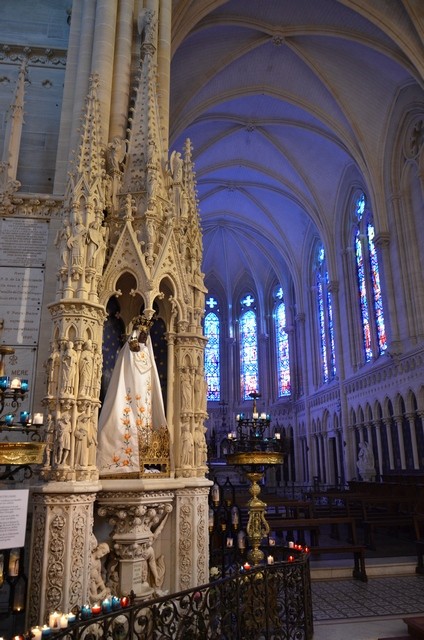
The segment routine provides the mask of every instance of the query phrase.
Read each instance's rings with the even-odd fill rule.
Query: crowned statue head
[[[131,351],[140,351],[140,344],[146,344],[150,329],[153,324],[153,317],[149,318],[143,315],[140,315],[135,318],[133,322],[133,326],[131,335],[129,339],[129,346]]]

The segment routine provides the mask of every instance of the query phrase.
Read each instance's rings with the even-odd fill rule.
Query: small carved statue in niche
[[[72,341],[69,341],[64,344],[64,353],[62,357],[62,388],[64,393],[70,395],[74,394],[74,387],[77,364],[77,355]]]
[[[87,461],[88,466],[96,466],[97,442],[98,444],[97,433],[97,427],[92,415],[87,424]]]
[[[376,475],[374,457],[370,443],[366,442],[361,442],[359,445],[359,451],[357,463],[357,467],[363,480],[366,481],[370,481],[374,480]]]
[[[123,163],[125,159],[126,149],[126,141],[116,136],[108,145],[107,150],[107,157],[110,169],[114,172],[121,172],[123,167]]]
[[[92,396],[97,399],[99,397],[101,385],[103,356],[102,353],[99,349],[98,345],[94,344],[93,349],[94,354],[93,359],[94,363],[93,364],[92,392]]]
[[[68,466],[71,447],[71,418],[69,412],[65,412],[57,421],[56,438],[54,445],[54,462],[56,466]]]
[[[56,396],[58,389],[59,370],[60,364],[60,353],[58,349],[56,344],[54,344],[52,352],[45,365],[46,372],[47,376],[47,395],[51,397]]]
[[[91,558],[90,579],[89,592],[90,602],[93,604],[101,602],[105,598],[111,595],[111,590],[105,583],[103,575],[102,559],[109,554],[110,550],[109,545],[106,543],[97,544],[96,538],[92,535],[92,549]]]
[[[194,434],[195,465],[197,467],[205,466],[207,459],[207,447],[205,438],[204,433],[204,427],[199,423],[196,427]]]
[[[87,241],[88,245],[87,250],[87,267],[91,268],[101,273],[103,268],[106,251],[106,246],[108,234],[108,230],[107,227],[102,226],[98,220],[93,221],[88,228]]]
[[[191,432],[188,424],[183,425],[181,440],[181,467],[188,467],[192,466],[193,462],[193,453],[194,443],[193,436]]]
[[[164,556],[162,555],[156,558],[152,544],[153,540],[151,536],[149,543],[146,543],[141,553],[141,556],[143,560],[143,564],[142,581],[157,591],[157,590],[161,588],[163,584],[165,571],[165,565]]]
[[[84,414],[78,418],[78,422],[75,431],[75,468],[83,468],[88,466],[89,462],[88,439],[90,426],[89,424],[91,417]]]
[[[84,344],[80,357],[79,364],[79,396],[88,397],[91,395],[93,368],[93,360],[94,362],[92,340],[87,340]]]
[[[74,273],[77,270],[82,269],[84,265],[85,251],[85,244],[88,231],[78,216],[72,228],[72,234],[69,240],[69,244],[71,248],[71,266]]]
[[[71,229],[69,219],[65,218],[63,222],[63,225],[57,232],[55,240],[55,245],[59,251],[61,262],[61,266],[67,267],[69,264],[70,242],[71,235]]]
[[[191,376],[188,368],[183,368],[181,375],[181,393],[182,411],[190,411],[192,407],[192,389]]]

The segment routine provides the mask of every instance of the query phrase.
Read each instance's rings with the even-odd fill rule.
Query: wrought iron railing
[[[107,614],[101,614],[86,620],[78,620],[67,628],[54,632],[53,639],[78,640],[191,640],[308,640],[313,637],[313,623],[309,563],[307,554],[302,554],[293,561],[276,563],[270,566],[260,566],[246,572],[241,571],[232,577],[220,579],[203,586],[148,601],[135,601],[129,607]]]

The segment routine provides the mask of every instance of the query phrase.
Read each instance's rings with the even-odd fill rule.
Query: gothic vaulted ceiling
[[[424,2],[420,0],[231,0],[227,2],[207,0],[173,0],[173,14],[170,123],[171,127],[171,148],[181,149],[187,136],[193,143],[204,241],[204,270],[209,284],[216,277],[230,296],[238,281],[250,274],[259,289],[273,274],[283,282],[288,272],[296,285],[301,281],[312,239],[318,236],[328,244],[337,223],[339,190],[344,176],[355,167],[366,183],[373,181],[374,161],[383,155],[387,130],[393,104],[402,89],[411,84],[422,88],[424,49],[421,37],[424,31]]]

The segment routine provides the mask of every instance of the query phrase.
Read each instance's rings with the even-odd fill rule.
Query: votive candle
[[[58,629],[60,626],[60,620],[61,614],[55,611],[49,615],[49,627],[52,629]]]

